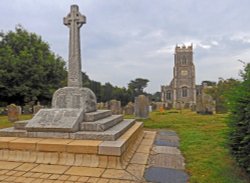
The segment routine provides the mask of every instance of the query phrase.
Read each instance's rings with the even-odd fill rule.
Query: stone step
[[[27,132],[26,130],[16,129],[14,127],[10,127],[8,128],[0,129],[0,137],[27,137]]]
[[[102,140],[113,141],[120,137],[121,135],[135,123],[135,119],[124,119],[123,121],[103,132],[87,131],[82,131],[74,133],[74,135],[73,139],[79,139],[96,140]]]
[[[87,113],[85,114],[84,121],[89,122],[93,122],[98,120],[101,119],[105,118],[112,115],[112,111],[110,110],[96,110],[98,111]]]
[[[108,117],[107,117],[103,119],[98,120],[94,122],[82,122],[80,125],[80,131],[104,131],[112,127],[117,124],[123,120],[123,115],[113,115]]]
[[[0,129],[0,137],[22,137],[43,138],[72,139],[91,140],[114,141],[120,137],[122,135],[135,123],[135,119],[125,119],[116,125],[103,132],[92,131],[92,132],[88,131],[72,132],[27,132],[26,130],[22,130],[16,129],[13,127],[8,128]]]
[[[25,130],[25,127],[29,121],[30,120],[26,120],[22,121],[16,121],[14,124],[14,128],[17,129],[21,130]]]

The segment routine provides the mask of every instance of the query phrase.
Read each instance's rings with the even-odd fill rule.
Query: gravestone
[[[134,104],[131,102],[129,102],[124,108],[124,114],[127,115],[133,115],[134,113]]]
[[[104,105],[104,109],[109,109],[109,102],[105,102]]]
[[[122,109],[121,108],[121,102],[116,100],[113,100],[109,101],[109,108],[112,112],[112,114],[121,114]]]
[[[139,95],[138,97],[135,97],[135,117],[137,118],[141,118],[145,119],[149,117],[149,98],[147,96],[143,95]]]
[[[151,106],[153,112],[154,111],[158,108],[157,107],[156,102],[152,102],[151,104],[152,108]]]
[[[33,107],[33,114],[36,114],[39,110],[44,108],[44,106],[40,105],[40,102],[38,102],[36,106],[35,104]]]
[[[32,106],[28,105],[30,104],[25,104],[22,108],[22,113],[25,114],[32,114]]]
[[[18,121],[19,119],[20,111],[20,107],[15,105],[16,104],[11,104],[7,106],[8,117],[8,121],[13,122]]]
[[[102,102],[98,103],[97,104],[97,109],[100,109],[98,110],[103,109],[104,109],[104,103]]]
[[[164,103],[162,102],[156,102],[156,110],[159,111],[160,109],[164,109]]]
[[[212,114],[216,113],[216,103],[213,99],[212,96],[205,93],[205,89],[210,87],[205,85],[203,85],[201,90],[201,94],[197,96],[196,107],[196,112],[200,114]]]

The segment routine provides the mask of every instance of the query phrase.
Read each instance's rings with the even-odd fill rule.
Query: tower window
[[[167,100],[171,100],[171,91],[169,89],[166,93],[166,96]]]
[[[183,56],[182,60],[182,64],[185,65],[187,64],[187,60],[185,56]]]
[[[186,87],[182,87],[182,97],[187,97],[188,95],[188,88]]]

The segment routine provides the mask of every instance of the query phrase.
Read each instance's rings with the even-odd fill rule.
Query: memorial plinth
[[[132,119],[123,119],[123,115],[112,115],[111,110],[96,110],[96,96],[90,89],[82,87],[82,79],[80,47],[80,28],[86,21],[86,17],[80,13],[77,5],[72,5],[70,13],[64,19],[64,24],[70,29],[69,48],[68,86],[57,90],[53,96],[51,109],[40,109],[31,120],[16,122],[13,127],[0,130],[0,160],[53,164],[97,167],[108,166],[112,162],[117,162],[115,166],[122,168],[126,166],[139,143],[143,137],[143,124]]]

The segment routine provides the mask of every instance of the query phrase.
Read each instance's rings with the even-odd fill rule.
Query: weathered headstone
[[[129,102],[124,108],[124,114],[127,115],[133,115],[134,113],[134,104],[131,102]]]
[[[152,102],[151,105],[152,107],[152,111],[155,111],[157,107],[156,102]]]
[[[148,118],[149,114],[149,98],[147,96],[143,95],[139,95],[138,97],[135,97],[135,117],[137,118],[141,118],[145,119]]]
[[[162,102],[156,102],[156,110],[158,111],[163,108],[164,110],[164,103]]]
[[[109,109],[109,102],[105,102],[104,105],[104,109]]]
[[[109,108],[112,112],[112,114],[121,114],[122,109],[121,108],[121,102],[116,100],[113,100],[109,101]]]
[[[44,106],[40,105],[40,102],[38,102],[36,106],[35,104],[33,107],[33,114],[36,114],[39,110],[44,108]]]
[[[25,114],[32,114],[32,106],[28,105],[30,104],[25,104],[22,108],[22,113]]]
[[[14,104],[9,104],[11,105],[7,106],[8,114],[8,119],[10,122],[14,122],[19,120],[20,110],[20,108]]]
[[[103,109],[104,109],[104,103],[102,102],[98,103],[97,104],[97,109],[100,109],[98,110]]]
[[[206,86],[206,85],[202,87],[201,94],[197,96],[196,108],[196,112],[200,114],[214,114],[216,111],[216,104],[212,97],[212,96],[209,95],[205,93],[205,89],[209,86]]]

